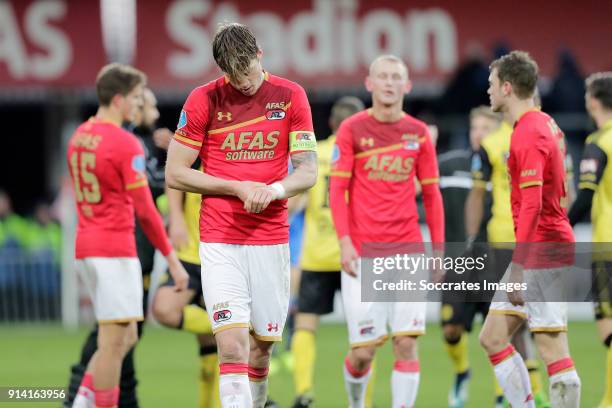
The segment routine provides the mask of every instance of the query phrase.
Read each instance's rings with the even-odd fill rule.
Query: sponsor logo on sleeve
[[[340,150],[337,144],[334,144],[332,152],[331,161],[333,163],[337,162],[339,160],[340,156]]]
[[[185,127],[187,124],[187,114],[185,110],[182,110],[180,114],[178,125],[177,124],[177,129],[181,129]]]
[[[299,151],[316,151],[316,142],[315,137],[313,132],[302,131],[290,132],[290,152]]]
[[[144,155],[137,155],[132,158],[132,162],[131,166],[134,171],[140,173],[144,173],[146,169],[146,163]]]

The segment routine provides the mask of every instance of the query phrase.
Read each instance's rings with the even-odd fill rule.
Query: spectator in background
[[[474,107],[488,104],[488,97],[486,93],[488,86],[488,62],[486,59],[485,54],[480,44],[473,42],[466,46],[466,56],[464,62],[458,69],[454,75],[448,83],[447,87],[439,101],[438,108],[439,113],[447,114],[452,113],[467,114]]]
[[[0,249],[11,249],[24,248],[26,243],[28,232],[28,224],[26,220],[13,211],[12,202],[10,197],[6,191],[0,189]]]
[[[551,89],[544,101],[547,111],[552,112],[584,112],[584,78],[580,70],[576,60],[569,50],[565,49],[559,52],[558,59],[558,72],[553,81]]]
[[[41,200],[35,207],[32,221],[28,221],[26,247],[33,254],[43,255],[46,254],[51,255],[54,262],[59,263],[61,255],[61,242],[62,240],[61,229],[57,221],[53,216],[49,204]]]

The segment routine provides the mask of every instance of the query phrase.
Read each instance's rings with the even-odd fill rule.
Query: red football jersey
[[[349,227],[351,240],[359,254],[363,243],[421,243],[422,239],[418,219],[414,178],[416,176],[422,185],[438,183],[439,175],[436,154],[426,124],[406,114],[398,121],[391,123],[380,122],[373,117],[370,109],[358,113],[343,121],[337,133],[336,148],[331,176],[335,178],[350,178],[348,189]],[[443,237],[433,237],[437,240],[443,241]]]
[[[265,73],[265,79],[255,95],[247,96],[238,91],[223,77],[193,90],[185,102],[174,139],[183,145],[198,150],[203,172],[216,177],[231,180],[263,182],[269,184],[282,180],[287,175],[289,154],[307,150],[316,150],[310,107],[304,90],[294,82]],[[247,213],[240,198],[230,196],[203,195],[200,217],[200,233],[202,242],[262,245],[288,243],[287,200],[275,200],[260,214]]]
[[[516,123],[512,135],[508,163],[508,169],[511,181],[511,202],[517,242],[574,242],[574,236],[564,206],[566,199],[566,193],[565,178],[566,174],[564,160],[566,156],[566,150],[563,133],[552,118],[548,115],[538,110],[532,110],[522,115]],[[524,198],[524,189],[531,186],[542,186],[541,209],[537,223],[532,233],[522,233],[531,230],[528,225],[520,225],[519,217]]]
[[[76,259],[88,257],[136,257],[136,251],[134,230],[135,224],[134,206],[128,190],[147,186],[144,152],[137,138],[127,131],[112,123],[98,120],[93,118],[79,126],[69,141],[67,155],[69,169],[73,182],[78,214],[78,224],[76,240]]]

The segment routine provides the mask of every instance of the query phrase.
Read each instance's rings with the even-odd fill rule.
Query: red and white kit
[[[349,235],[359,255],[363,255],[362,249],[365,243],[422,243],[422,238],[418,222],[415,186],[415,177],[419,180],[423,190],[427,213],[427,222],[434,242],[444,242],[444,214],[438,186],[439,175],[435,150],[426,124],[406,114],[397,122],[383,123],[375,119],[370,110],[364,110],[343,121],[337,133],[336,150],[333,156],[332,185],[330,198],[335,226],[339,237]],[[360,279],[342,273],[342,293],[349,330],[349,341],[353,347],[362,345],[378,343],[386,337],[388,324],[392,335],[419,335],[425,332],[425,303],[398,303],[361,302],[361,292]],[[348,189],[348,203],[344,195]]]
[[[67,154],[68,165],[73,182],[78,214],[78,224],[75,249],[78,269],[91,295],[97,320],[101,322],[124,322],[143,319],[142,298],[143,293],[141,268],[137,257],[134,231],[135,223],[135,209],[145,233],[157,249],[167,256],[172,249],[166,235],[163,222],[155,207],[146,181],[144,152],[136,137],[113,123],[91,119],[78,127],[69,142]]]
[[[237,90],[223,77],[193,90],[184,105],[174,138],[179,143],[199,151],[203,171],[210,175],[228,180],[253,181],[269,184],[280,181],[287,175],[289,155],[303,151],[316,150],[310,107],[304,90],[293,82],[265,73],[264,81],[254,96],[246,96]],[[289,270],[287,206],[286,200],[275,200],[260,214],[247,213],[238,197],[203,195],[200,215],[202,282],[205,302],[215,332],[232,327],[252,327],[255,336],[261,339],[275,341],[280,340],[287,313],[289,297]]]

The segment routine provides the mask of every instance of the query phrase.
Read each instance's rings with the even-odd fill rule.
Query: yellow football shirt
[[[302,270],[315,271],[337,271],[341,270],[340,261],[340,251],[329,204],[329,178],[336,137],[333,135],[318,144],[318,176],[316,184],[308,191],[308,198],[305,213],[303,246],[301,264]]]
[[[176,251],[179,259],[192,264],[200,264],[199,252],[200,234],[199,222],[200,218],[201,194],[189,193],[185,193],[184,202],[184,218],[187,226],[189,238],[188,244]]]
[[[510,196],[510,187],[507,166],[512,128],[507,122],[503,123],[480,143],[484,154],[480,156],[482,161],[480,174],[475,170],[473,165],[472,173],[474,184],[486,187],[487,183],[491,181],[493,202],[491,211],[492,215],[487,225],[487,231],[488,241],[494,243],[511,243],[515,241],[514,226],[511,209]]]
[[[588,137],[586,143],[582,159],[580,165],[580,177],[579,188],[583,189],[587,188],[595,191],[592,205],[591,214],[593,242],[612,242],[612,228],[609,221],[612,220],[612,171],[611,166],[607,164],[612,154],[612,121],[608,121],[602,128]]]

